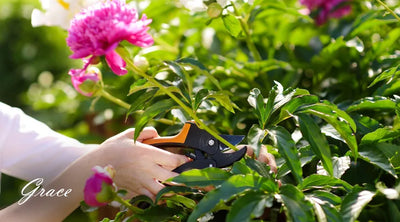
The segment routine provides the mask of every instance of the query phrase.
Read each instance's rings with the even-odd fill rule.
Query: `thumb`
[[[155,128],[153,127],[145,127],[137,139],[137,141],[141,142],[145,140],[154,138],[159,137],[159,136]]]

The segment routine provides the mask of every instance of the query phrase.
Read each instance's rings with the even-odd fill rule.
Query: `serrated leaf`
[[[220,185],[221,184],[227,180],[233,174],[231,174],[224,170],[218,168],[214,168],[210,167],[211,168],[200,169],[202,170],[196,169],[195,169],[183,172],[179,175],[175,177],[168,180],[166,181],[170,181],[195,187],[203,187],[211,185],[216,186]]]
[[[269,130],[269,135],[274,143],[278,148],[279,153],[282,155],[285,160],[287,165],[291,171],[295,178],[298,183],[301,183],[302,179],[302,171],[301,164],[295,144],[288,131],[282,127],[278,126],[277,126]]]
[[[228,15],[223,15],[222,18],[224,25],[227,31],[234,37],[238,37],[242,30],[240,22],[236,17],[230,14],[226,14]]]
[[[282,199],[284,205],[285,205],[288,216],[290,216],[291,220],[295,222],[303,222],[314,221],[314,216],[312,212],[312,208],[313,208],[312,204],[310,202],[306,201],[304,194],[294,186],[289,184],[287,184],[282,186],[280,190],[281,190],[280,195]]]
[[[343,218],[343,222],[352,222],[356,221],[356,220],[363,209],[372,199],[375,195],[375,193],[367,190],[355,189],[354,190],[346,195],[342,202],[340,212]]]
[[[161,113],[165,112],[171,109],[172,109],[175,104],[172,100],[162,100],[153,104],[147,108],[141,117],[136,123],[135,126],[135,130],[134,139],[135,141],[138,137],[140,133],[148,122],[155,117]]]
[[[310,116],[303,114],[298,114],[300,129],[303,135],[310,144],[313,151],[316,155],[322,162],[325,169],[330,175],[333,175],[333,168],[331,158],[331,154],[329,145],[327,140],[325,136],[321,133],[320,128],[314,121]]]

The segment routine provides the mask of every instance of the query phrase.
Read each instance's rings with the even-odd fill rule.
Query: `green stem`
[[[400,21],[400,17],[390,8],[383,2],[381,0],[377,0],[378,4],[379,3],[390,13],[399,21]]]
[[[246,43],[255,61],[262,61],[262,58],[257,49],[253,41],[252,40],[250,33],[250,30],[246,20],[241,16],[234,3],[232,1],[231,4],[233,6],[234,10],[236,16],[240,17],[239,20],[239,21],[244,32],[245,36]]]
[[[110,94],[106,91],[104,89],[101,89],[100,93],[99,91],[99,95],[116,104],[124,108],[129,110],[130,106],[129,104],[125,102],[118,98],[117,98]]]
[[[136,73],[144,78],[155,86],[157,87],[165,93],[179,105],[198,125],[200,129],[204,129],[218,140],[225,144],[227,146],[231,149],[237,151],[238,149],[223,138],[211,129],[199,119],[195,113],[170,91],[151,76],[148,75],[134,65],[134,63],[129,59],[125,58],[126,64],[127,62],[127,67],[134,71]],[[121,53],[120,55],[122,56],[125,54]]]
[[[130,204],[130,203],[119,196],[117,195],[115,195],[114,200],[129,208],[134,214],[143,214],[144,212],[144,210],[134,206]]]
[[[129,110],[130,106],[129,104],[125,102],[118,98],[117,98],[109,93],[103,89],[100,90],[98,95],[99,95],[108,100],[128,110]],[[174,125],[176,123],[173,121],[168,119],[162,118],[161,118],[156,121],[163,123],[164,124],[170,125]],[[140,114],[144,112],[145,111],[136,111]]]

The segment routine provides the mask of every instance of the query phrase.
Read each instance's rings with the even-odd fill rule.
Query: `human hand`
[[[114,180],[118,187],[125,189],[132,195],[144,194],[152,198],[165,186],[159,182],[178,175],[177,173],[170,171],[188,161],[188,159],[185,155],[174,154],[164,150],[142,143],[144,140],[158,137],[157,131],[153,128],[148,127],[143,130],[136,141],[133,140],[134,134],[134,129],[129,129],[115,136],[110,138],[100,145],[100,149],[104,151],[103,156],[109,159],[110,164],[116,169],[116,174]]]
[[[275,159],[273,155],[267,151],[267,149],[263,144],[260,150],[258,156],[256,159],[261,162],[265,163],[270,166],[271,171],[275,173],[277,173],[277,165]],[[250,146],[243,145],[239,145],[238,148],[240,149],[246,146],[247,148],[247,155],[248,155],[254,158],[255,157],[254,148]]]

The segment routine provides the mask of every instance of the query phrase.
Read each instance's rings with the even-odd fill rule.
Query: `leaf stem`
[[[381,0],[377,0],[377,2],[381,5],[391,14],[399,21],[400,21],[400,17],[389,7],[383,2]]]
[[[262,61],[262,58],[253,41],[252,40],[250,33],[250,30],[246,20],[241,16],[237,8],[234,3],[234,2],[231,1],[231,5],[233,6],[235,15],[239,17],[239,19],[238,19],[244,32],[245,36],[245,40],[248,47],[255,61]]]
[[[130,204],[130,203],[119,196],[117,195],[115,195],[114,200],[129,208],[134,214],[143,214],[144,212],[144,210],[134,206]]]
[[[126,63],[128,68],[129,68],[136,73],[144,78],[155,86],[157,87],[165,93],[179,105],[198,125],[200,129],[204,129],[205,130],[217,139],[223,143],[231,149],[237,151],[238,149],[223,138],[216,133],[200,120],[195,113],[178,98],[170,91],[151,76],[148,75],[134,65],[134,63],[129,59],[125,58]],[[124,53],[120,53],[121,56],[124,57]]]

